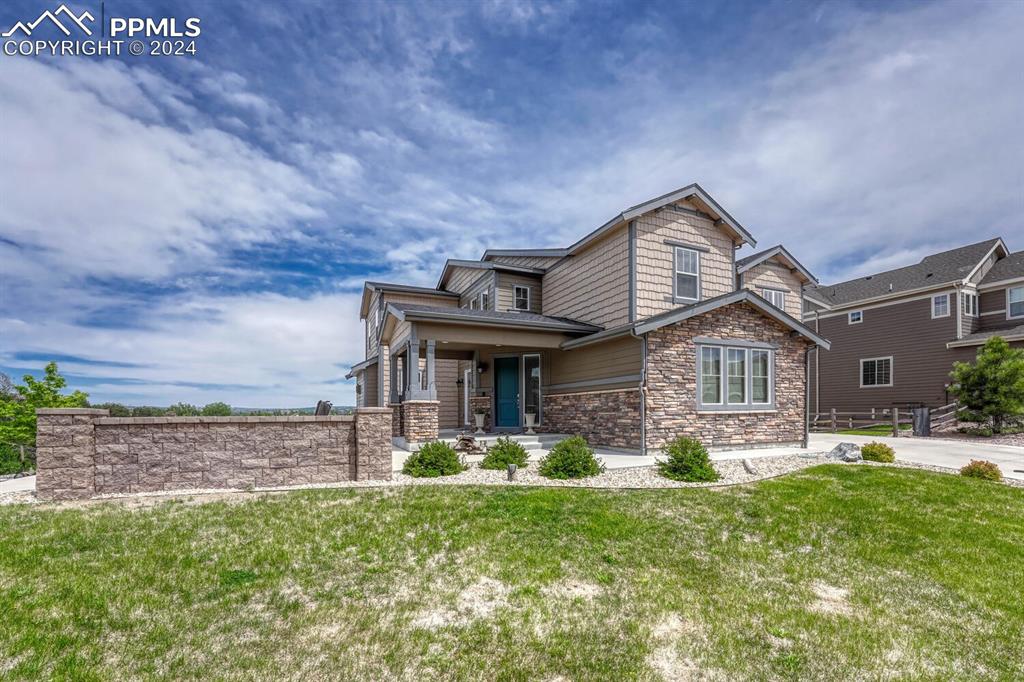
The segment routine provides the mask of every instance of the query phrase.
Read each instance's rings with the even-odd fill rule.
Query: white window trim
[[[936,319],[945,318],[951,316],[951,308],[950,295],[948,292],[943,294],[935,295],[931,297],[931,318]],[[945,314],[935,315],[935,307],[936,301],[943,298],[946,298],[946,310]]]
[[[963,291],[962,296],[961,303],[966,310],[965,314],[969,317],[976,318],[979,316],[980,308],[980,300],[977,293],[969,291]],[[974,305],[967,305],[967,302],[973,297]],[[973,313],[971,312],[973,308]]]
[[[520,392],[523,397],[521,401],[522,419],[522,423],[525,427],[526,401],[526,389],[525,360],[528,357],[536,357],[538,366],[541,371],[541,377],[543,377],[542,357],[540,353],[523,353],[520,359]],[[543,404],[543,378],[538,384],[538,411],[535,417],[535,426],[542,426]]]
[[[894,386],[894,356],[881,356],[883,357],[865,358],[859,360],[859,388],[882,388]],[[880,360],[888,360],[890,369],[889,374],[889,383],[885,384],[877,384],[865,385],[863,382],[863,367],[865,362],[876,362]],[[876,377],[877,375],[877,367],[876,369]]]
[[[1015,287],[1008,287],[1006,290],[1006,319],[1010,320],[1015,319],[1020,319],[1024,318],[1024,314],[1016,315],[1011,315],[1011,310],[1012,306],[1010,298],[1010,292],[1016,290],[1020,290],[1024,291],[1024,286],[1017,286]]]
[[[490,295],[489,290],[485,290],[480,292],[478,296],[479,306],[480,310],[485,310],[489,309],[489,299],[485,305],[485,296],[488,300]]]
[[[531,305],[531,287],[523,285],[514,285],[513,290],[513,310],[524,312],[529,312]],[[519,308],[517,304],[519,299],[518,292],[521,289],[526,291],[526,308]]]
[[[731,346],[727,343],[719,344],[700,343],[696,347],[697,388],[696,399],[698,413],[733,413],[766,412],[776,410],[775,353],[771,348],[755,348]],[[719,379],[720,402],[714,403],[703,402],[703,370],[702,355],[705,348],[719,351],[721,374]],[[744,402],[739,403],[728,402],[728,381],[729,377],[728,354],[730,350],[741,351],[744,355]],[[752,353],[756,351],[768,352],[768,402],[753,402],[753,392]]]
[[[861,324],[863,321],[863,310],[857,310],[855,311],[851,311],[847,314],[848,320],[848,325],[857,324]],[[853,317],[855,314],[860,316],[857,320],[854,320]]]
[[[701,300],[702,293],[701,260],[701,252],[695,249],[679,246],[673,247],[673,268],[672,277],[673,299],[676,301],[684,301],[691,302]],[[677,279],[679,274],[682,274],[696,277],[696,292],[697,294],[695,298],[680,296],[677,289]],[[679,271],[679,260],[678,256],[680,251],[687,251],[693,253],[696,257],[696,273]]]
[[[786,290],[766,287],[762,287],[762,297],[764,298],[781,310],[785,309],[786,296],[787,292]],[[767,295],[770,292],[781,296],[781,305],[775,304],[771,296]]]

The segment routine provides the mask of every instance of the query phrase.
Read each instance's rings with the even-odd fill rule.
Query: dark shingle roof
[[[949,343],[947,347],[979,345],[983,345],[987,340],[995,336],[999,336],[1009,340],[1018,340],[1024,338],[1024,324],[1016,327],[1005,329],[992,330],[970,334],[965,336],[961,339]]]
[[[994,238],[982,242],[927,256],[916,264],[836,284],[807,287],[805,291],[809,298],[819,300],[831,306],[841,305],[894,293],[898,293],[963,280],[1000,240]]]
[[[1017,278],[1024,276],[1024,251],[1012,253],[996,262],[983,279],[981,283],[983,284]]]
[[[418,315],[439,319],[497,324],[507,323],[511,326],[532,326],[540,328],[569,331],[592,332],[600,331],[602,327],[562,317],[548,316],[524,312],[507,312],[400,303],[392,303],[388,306],[404,314]]]

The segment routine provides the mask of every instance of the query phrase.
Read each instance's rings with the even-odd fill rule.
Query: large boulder
[[[862,457],[859,446],[853,443],[848,443],[844,442],[839,444],[828,453],[827,458],[839,460],[845,462],[855,462],[862,461]]]

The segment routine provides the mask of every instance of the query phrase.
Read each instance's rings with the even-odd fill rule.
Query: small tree
[[[132,416],[131,408],[119,403],[113,402],[105,402],[107,403],[95,404],[91,406],[98,409],[105,409],[109,411],[111,417],[128,417]]]
[[[37,380],[31,375],[23,375],[24,385],[13,386],[21,399],[0,401],[0,442],[30,446],[34,446],[36,441],[36,408],[83,407],[88,406],[88,395],[80,391],[75,391],[69,395],[63,395],[60,391],[66,387],[66,380],[59,374],[56,362],[50,362],[45,366],[43,379]]]
[[[182,402],[172,405],[166,410],[166,414],[170,415],[173,413],[174,416],[200,416],[200,410],[197,406]]]
[[[203,416],[231,416],[232,412],[231,406],[223,402],[214,402],[204,406],[201,412]]]
[[[997,336],[990,338],[978,352],[975,363],[956,362],[950,376],[952,380],[951,393],[968,409],[991,420],[993,432],[1000,433],[1007,418],[1024,414],[1024,350],[1011,348],[1003,338]]]

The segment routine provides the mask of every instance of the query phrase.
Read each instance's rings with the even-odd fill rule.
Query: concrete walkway
[[[35,484],[36,478],[33,474],[32,476],[25,476],[0,480],[0,493],[31,491],[35,491]]]
[[[933,438],[863,436],[819,433],[811,435],[810,444],[812,450],[829,450],[840,442],[850,442],[860,445],[874,441],[887,443],[894,448],[896,459],[921,464],[959,469],[973,459],[987,460],[997,464],[1005,477],[1024,480],[1024,447],[968,442],[960,440]]]

